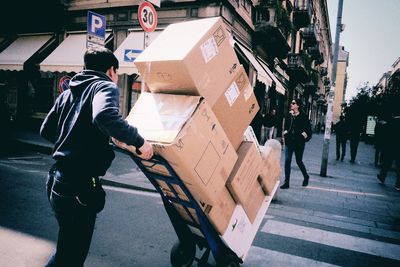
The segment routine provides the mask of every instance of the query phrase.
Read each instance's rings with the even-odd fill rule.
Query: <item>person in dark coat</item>
[[[374,162],[375,166],[380,166],[383,160],[382,157],[382,147],[383,147],[386,136],[385,137],[384,131],[387,125],[387,121],[388,119],[384,116],[380,116],[376,122],[376,124],[374,128],[374,140],[375,154],[375,158]]]
[[[305,143],[311,139],[312,135],[311,126],[309,120],[307,116],[302,110],[302,101],[299,99],[295,99],[291,101],[291,110],[288,117],[285,122],[284,132],[283,133],[285,145],[285,177],[284,184],[279,188],[284,189],[289,188],[291,168],[291,164],[293,153],[294,153],[296,158],[296,162],[302,173],[304,178],[302,185],[307,186],[309,182],[309,176],[307,172],[306,168],[303,162],[303,155],[305,147]]]
[[[363,128],[362,121],[363,123],[363,118],[361,117],[359,113],[358,115],[356,110],[351,110],[348,115],[347,113],[346,115],[347,125],[349,130],[350,152],[350,163],[355,163],[355,160],[357,155],[358,147],[361,135]]]
[[[274,109],[271,110],[271,111],[266,114],[263,118],[264,134],[264,140],[260,143],[264,144],[268,139],[272,139],[274,137],[274,133],[277,122],[276,114],[276,110]]]
[[[345,117],[341,114],[339,121],[334,125],[334,129],[336,136],[336,160],[340,160],[343,161],[346,153],[346,147],[348,132],[347,123],[346,125]]]
[[[387,174],[391,167],[394,160],[395,164],[395,170],[397,177],[395,185],[395,189],[399,191],[400,189],[400,137],[400,116],[395,116],[389,120],[382,128],[382,143],[381,150],[383,161],[380,172],[377,176],[377,179],[384,185]]]
[[[54,147],[52,156],[55,162],[49,173],[47,181],[47,195],[59,226],[57,245],[55,253],[50,259],[46,266],[83,266],[88,253],[96,221],[96,214],[104,208],[105,194],[100,182],[100,177],[105,174],[115,156],[109,141],[112,137],[128,145],[135,146],[140,152],[143,158],[148,159],[152,157],[153,153],[152,145],[143,139],[136,128],[128,124],[119,113],[119,90],[117,86],[118,78],[117,70],[119,65],[118,61],[114,54],[107,48],[97,48],[86,51],[84,58],[85,69],[74,76],[69,83],[70,89],[65,91],[58,97],[41,126],[40,134],[48,140],[54,143]]]

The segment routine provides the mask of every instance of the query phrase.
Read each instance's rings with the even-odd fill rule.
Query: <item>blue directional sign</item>
[[[143,50],[131,49],[125,49],[124,52],[124,61],[127,62],[133,62],[137,57]]]
[[[88,48],[94,46],[104,46],[106,30],[106,20],[105,16],[89,11],[88,10],[88,14],[87,19],[88,17],[87,26],[87,46]]]

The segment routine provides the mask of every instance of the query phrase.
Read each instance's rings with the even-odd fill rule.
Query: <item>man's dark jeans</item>
[[[346,154],[346,148],[347,138],[345,136],[341,135],[336,135],[336,159],[339,160],[339,159],[343,160]],[[342,153],[340,153],[340,148],[342,151]]]
[[[50,267],[57,266],[63,266],[78,267],[83,266],[85,260],[87,256],[93,234],[96,217],[96,213],[85,206],[77,198],[71,185],[65,182],[64,175],[57,171],[54,171],[48,175],[47,187],[48,197],[56,218],[58,222],[59,228],[57,247],[56,251],[46,266]]]

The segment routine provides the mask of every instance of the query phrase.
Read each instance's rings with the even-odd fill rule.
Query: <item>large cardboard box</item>
[[[237,154],[207,102],[201,97],[193,96],[142,93],[127,118],[128,123],[135,126],[143,137],[152,143],[155,153],[165,158],[183,182],[196,200],[204,207],[208,205],[214,205],[220,198],[219,194],[224,188],[229,175],[232,170],[237,159]]]
[[[259,106],[246,72],[242,65],[240,65],[236,72],[234,77],[230,81],[225,88],[224,92],[219,97],[216,102],[212,107],[212,109],[217,117],[234,148],[238,149],[243,140],[243,135],[258,111],[259,110]],[[216,87],[212,84],[212,91]]]
[[[231,193],[236,202],[241,204],[245,203],[250,196],[251,191],[253,188],[255,183],[257,183],[257,178],[260,174],[262,169],[262,160],[261,156],[257,150],[256,145],[252,142],[245,141],[241,145],[237,151],[238,155],[238,159],[230,175],[226,184],[227,188]]]
[[[221,17],[215,17],[172,24],[167,27],[150,46],[145,49],[134,62],[144,80],[152,93],[164,93],[197,95],[205,97],[209,105],[213,106],[219,97],[221,96],[234,75],[236,68],[240,65],[233,47],[230,41],[230,36],[226,29],[226,26]]]

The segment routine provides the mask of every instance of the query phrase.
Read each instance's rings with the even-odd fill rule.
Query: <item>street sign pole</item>
[[[322,159],[321,163],[320,176],[325,177],[327,176],[327,168],[329,152],[329,146],[331,135],[332,120],[333,110],[333,103],[335,95],[335,89],[337,70],[337,66],[339,47],[340,38],[340,34],[342,30],[342,22],[343,0],[339,0],[337,17],[336,30],[334,49],[332,68],[331,81],[331,88],[328,95],[328,106],[326,115],[325,128],[323,147]]]
[[[138,16],[139,22],[141,26],[144,31],[144,50],[147,48],[148,44],[149,37],[149,33],[154,31],[157,26],[158,22],[158,16],[156,11],[152,4],[149,2],[143,2],[139,7],[138,12]],[[146,88],[145,87],[145,82],[142,76],[141,87],[141,92],[144,92]]]
[[[106,20],[105,16],[100,15],[90,11],[88,11],[87,20],[87,39],[86,46],[87,48],[104,47],[105,43],[106,21]]]
[[[143,44],[144,49],[142,50],[145,50],[146,49],[148,45],[149,33],[145,31],[144,34],[144,46]],[[146,88],[145,87],[145,82],[143,78],[142,77],[141,87],[141,91],[142,93],[145,92]]]

